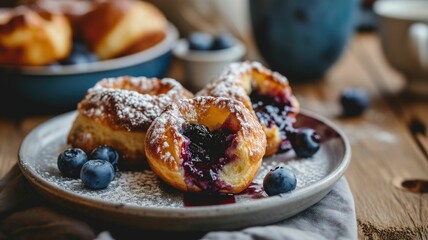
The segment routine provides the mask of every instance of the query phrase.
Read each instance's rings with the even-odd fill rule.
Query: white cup
[[[407,81],[407,90],[418,95],[428,96],[428,1],[424,0],[377,0],[374,5],[374,10],[379,17],[379,29],[382,48],[387,60],[391,66],[403,74]]]
[[[189,50],[188,40],[184,39],[181,39],[173,50],[173,54],[179,59],[180,59],[183,65],[186,83],[193,92],[199,91],[207,85],[211,81],[220,76],[221,72],[232,62],[240,61],[246,53],[246,49],[245,44],[236,39],[235,45],[229,48],[220,50],[201,51]]]

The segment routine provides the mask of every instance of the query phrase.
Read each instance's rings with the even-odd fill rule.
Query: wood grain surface
[[[303,107],[314,111],[333,119],[345,132],[349,138],[352,146],[352,161],[346,176],[350,184],[354,196],[359,227],[360,239],[428,239],[428,195],[412,192],[402,187],[402,183],[407,180],[428,180],[428,163],[426,153],[426,146],[427,137],[419,131],[416,136],[410,129],[409,122],[418,118],[419,128],[424,128],[428,121],[428,100],[414,99],[402,92],[405,83],[403,78],[387,64],[382,54],[377,38],[371,34],[359,34],[350,44],[348,50],[341,59],[322,81],[314,84],[305,84],[293,85],[293,89],[296,93]],[[362,117],[342,118],[340,105],[338,100],[341,90],[347,87],[360,87],[365,89],[369,92],[371,99],[371,106]]]
[[[311,110],[330,119],[341,127],[349,138],[352,148],[352,160],[346,175],[354,196],[360,239],[428,239],[428,188],[428,142],[426,126],[428,122],[428,99],[417,99],[403,92],[405,81],[401,75],[390,67],[383,56],[377,36],[372,33],[359,34],[353,38],[343,56],[321,80],[304,83],[291,82],[292,88],[303,108]],[[30,130],[52,116],[30,117],[22,119],[14,119],[0,118],[0,176],[4,175],[17,160],[17,151],[22,140]],[[346,87],[360,87],[367,90],[371,99],[370,107],[363,116],[346,118],[341,115],[342,110],[339,101],[340,92]],[[175,62],[168,75],[186,83],[179,63]]]

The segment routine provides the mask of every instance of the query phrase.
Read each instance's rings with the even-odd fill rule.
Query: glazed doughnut
[[[144,1],[136,0],[107,0],[96,4],[93,9],[83,16],[81,29],[83,38],[93,52],[95,52],[100,59],[109,59],[141,51],[154,45],[161,41],[165,37],[168,24],[167,20],[163,13],[156,7],[152,4]]]
[[[66,17],[61,14],[35,10],[25,6],[21,6],[11,9],[0,18],[0,64],[5,65],[21,65],[36,66],[49,64],[67,57],[72,48],[72,32],[71,27]]]
[[[196,94],[198,96],[208,96],[232,98],[240,101],[256,116],[262,126],[267,138],[266,157],[275,153],[284,152],[292,148],[287,138],[286,133],[288,129],[295,121],[295,117],[299,111],[299,103],[293,94],[286,77],[276,72],[271,71],[258,62],[254,62],[244,61],[230,64],[224,71],[218,79],[210,83]]]
[[[102,79],[94,87],[90,88],[83,99],[78,104],[78,114],[67,137],[67,141],[71,146],[80,148],[89,154],[96,146],[104,145],[108,145],[117,150],[122,155],[122,166],[130,167],[139,165],[144,167],[145,161],[144,144],[146,132],[153,120],[160,115],[167,105],[180,99],[193,97],[192,93],[183,88],[181,84],[175,80],[167,78],[163,79],[123,76],[124,77]]]
[[[239,193],[248,187],[259,169],[266,147],[266,138],[261,126],[254,115],[240,102],[229,98],[217,98],[207,96],[181,100],[171,105],[155,120],[147,132],[145,148],[148,162],[152,170],[167,183],[180,190],[194,192]]]

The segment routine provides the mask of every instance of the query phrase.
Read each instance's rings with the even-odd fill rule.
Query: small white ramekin
[[[180,39],[173,50],[174,56],[178,58],[182,63],[184,70],[186,85],[194,92],[198,91],[207,85],[211,81],[220,75],[222,71],[228,64],[241,60],[246,52],[246,46],[240,41],[237,39],[235,45],[229,48],[220,50],[210,50],[204,51],[190,50],[187,39]]]

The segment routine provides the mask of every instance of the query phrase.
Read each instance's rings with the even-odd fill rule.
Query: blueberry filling
[[[191,185],[195,185],[208,192],[217,192],[222,189],[227,189],[231,187],[221,181],[219,177],[219,172],[223,167],[226,164],[233,160],[234,156],[230,153],[230,149],[236,144],[235,140],[236,134],[226,128],[222,128],[211,132],[206,126],[195,124],[187,124],[183,130],[183,135],[187,138],[183,145],[182,157],[183,161],[182,165],[184,169],[186,182]]]
[[[287,119],[288,114],[294,111],[293,107],[291,105],[290,101],[287,100],[286,97],[265,95],[256,90],[251,92],[250,97],[252,103],[252,107],[256,115],[261,123],[268,127],[278,126],[281,137],[281,144],[278,150],[278,154],[279,153],[285,152],[291,149],[291,145],[287,139],[287,132],[292,129],[292,123],[288,117]]]

